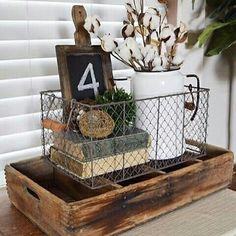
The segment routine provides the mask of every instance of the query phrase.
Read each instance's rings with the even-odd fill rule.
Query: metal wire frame
[[[42,121],[48,118],[54,121],[64,123],[68,123],[68,107],[75,107],[72,113],[69,122],[69,127],[67,131],[58,133],[42,127],[42,135],[43,155],[49,162],[52,165],[83,184],[91,188],[98,188],[111,182],[118,183],[143,175],[159,171],[202,156],[206,155],[206,146],[208,114],[209,89],[201,88],[198,93],[197,88],[193,87],[191,93],[186,86],[186,91],[181,93],[138,100],[98,105],[89,105],[74,101],[67,101],[62,98],[59,90],[55,91],[47,91],[41,92],[41,97]],[[86,111],[102,110],[106,112],[114,119],[116,126],[111,135],[103,139],[98,139],[83,136],[80,132],[76,118],[81,110]],[[194,100],[196,105],[197,96],[199,96],[199,101],[198,110],[194,119],[190,120],[194,111],[185,109],[185,102]],[[53,97],[53,103],[51,103]]]

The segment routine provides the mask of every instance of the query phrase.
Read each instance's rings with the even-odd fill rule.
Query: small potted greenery
[[[115,87],[111,90],[107,90],[103,95],[96,96],[96,104],[100,105],[104,105],[105,106],[101,106],[101,109],[107,112],[113,119],[115,123],[115,127],[114,132],[117,133],[125,133],[130,128],[134,125],[136,110],[135,104],[132,95],[128,93],[126,93],[124,89]]]

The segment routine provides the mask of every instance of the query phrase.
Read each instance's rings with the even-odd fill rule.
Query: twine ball
[[[98,138],[97,139],[106,137],[112,133],[115,126],[115,123],[111,116],[107,113],[103,111],[99,110],[95,110],[86,112],[80,117],[79,122],[79,128],[83,136],[94,138]]]

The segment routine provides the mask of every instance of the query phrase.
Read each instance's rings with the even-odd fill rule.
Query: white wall
[[[186,25],[187,23],[188,31],[195,31],[204,27],[205,21],[204,0],[202,0],[196,1],[194,9],[192,9],[192,1],[186,0],[181,0],[183,1],[178,1],[178,22],[183,21]],[[182,72],[186,74],[194,73],[198,75],[202,81],[203,75],[203,56],[204,50],[196,45],[192,48],[186,48],[185,51],[185,58],[184,63],[182,67]]]
[[[231,144],[230,149],[236,153],[236,46],[228,52],[227,55],[216,56],[208,58],[203,56],[204,50],[201,48],[195,47],[190,50],[186,50],[186,55],[184,64],[182,68],[183,73],[197,73],[201,79],[201,86],[210,88],[209,111],[208,143],[220,146],[221,147],[227,148],[228,142],[228,135],[229,103],[230,91],[229,87],[230,83],[230,76],[232,80],[232,102],[231,107],[232,111],[231,116],[231,136],[230,134]],[[205,21],[204,0],[196,1],[194,11],[192,11],[191,1],[187,0],[179,1],[178,12],[178,19],[188,24],[189,30],[195,30],[204,27]]]
[[[235,75],[236,62],[235,58],[232,64],[233,57],[235,57],[235,48],[229,51],[231,52],[226,56],[230,57],[230,62],[224,55],[208,58],[204,58],[204,67],[203,74],[204,76],[203,85],[208,87],[211,89],[210,96],[210,101],[209,134],[209,142],[210,142],[222,147],[227,147],[228,141],[228,135],[229,129],[231,133],[230,137],[231,143],[230,149],[236,153],[236,93],[235,95],[236,87],[236,73]],[[231,93],[232,97],[231,110],[231,127],[228,128],[228,121],[230,113],[229,107],[230,89],[230,76],[232,80],[232,89]]]

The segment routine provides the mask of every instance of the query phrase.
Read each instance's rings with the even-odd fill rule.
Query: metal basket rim
[[[55,98],[63,101],[63,102],[76,104],[80,106],[89,108],[91,109],[96,108],[109,106],[114,105],[120,105],[134,102],[149,101],[170,97],[180,96],[181,95],[185,96],[191,94],[195,94],[199,92],[195,90],[191,92],[190,91],[186,91],[181,93],[177,93],[166,95],[157,96],[138,99],[133,99],[128,101],[112,102],[104,104],[97,104],[93,105],[85,104],[75,100],[76,99],[68,100],[66,99],[61,96],[60,97],[55,95],[55,93],[60,92],[62,91],[58,89],[59,90],[48,90],[42,91],[40,92],[41,96],[45,95],[49,97],[55,97]],[[199,90],[200,94],[202,92],[207,92],[207,94],[210,90],[209,88],[205,88],[201,87]],[[197,89],[197,87],[193,86],[192,87],[193,89]],[[188,88],[188,86],[183,86],[186,88]]]

